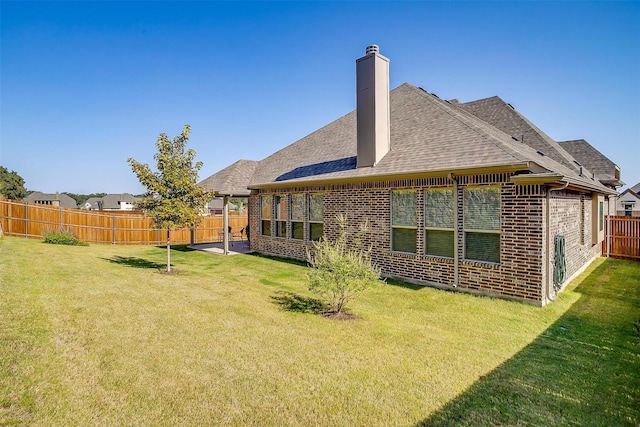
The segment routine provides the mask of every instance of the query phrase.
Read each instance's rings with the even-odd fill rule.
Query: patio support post
[[[228,202],[229,196],[224,194],[223,199],[223,251],[224,255],[228,255],[229,249],[228,250],[229,242],[229,234],[228,230],[229,224],[229,219]]]

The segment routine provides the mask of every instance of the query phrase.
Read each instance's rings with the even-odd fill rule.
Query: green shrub
[[[76,237],[73,233],[65,231],[61,231],[57,232],[50,231],[43,234],[44,239],[44,243],[56,244],[67,245],[79,245],[86,246],[87,244]]]
[[[348,223],[345,216],[339,215],[337,219],[339,230],[339,235],[335,241],[330,241],[324,235],[319,242],[314,242],[312,250],[307,252],[307,260],[311,268],[308,274],[309,283],[309,289],[329,305],[332,313],[341,313],[345,305],[366,290],[381,283],[380,277],[381,271],[371,260],[371,248],[366,248],[362,240],[367,230],[367,223],[362,223],[358,232],[350,236],[347,231]]]

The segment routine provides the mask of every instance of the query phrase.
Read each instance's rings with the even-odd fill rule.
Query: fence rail
[[[636,217],[616,216],[607,216],[605,223],[605,240],[603,243],[603,253],[613,257],[640,260],[640,218]]]
[[[140,212],[116,211],[92,211],[50,206],[7,200],[0,200],[0,228],[6,235],[40,239],[46,231],[69,231],[85,242],[92,243],[127,244],[166,244],[166,230],[151,229],[151,220],[143,216]],[[171,231],[171,244],[214,242],[222,241],[223,233],[223,216],[205,216],[199,226],[193,230],[185,229]],[[248,224],[247,213],[230,212],[229,224],[235,235]]]

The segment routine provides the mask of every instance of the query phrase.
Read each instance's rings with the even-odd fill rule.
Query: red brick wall
[[[546,192],[542,186],[517,186],[511,182],[508,174],[458,177],[458,225],[459,281],[456,290],[542,304],[546,302],[546,271],[544,263],[546,248],[544,237],[546,222]],[[381,268],[384,276],[418,284],[454,290],[454,259],[424,256],[423,191],[417,191],[417,254],[402,254],[390,252],[390,189],[418,189],[452,186],[452,182],[444,178],[437,178],[334,185],[310,188],[288,188],[271,191],[264,190],[250,198],[249,204],[251,223],[251,248],[262,253],[305,260],[309,242],[260,236],[259,195],[321,191],[324,195],[324,232],[329,239],[334,238],[337,232],[336,215],[346,212],[353,231],[365,220],[370,225],[364,241],[373,247],[372,258]],[[501,255],[499,264],[464,260],[462,190],[465,186],[496,185],[501,186]],[[585,218],[583,240],[586,244],[580,245],[580,194],[552,193],[551,214],[551,239],[558,232],[564,233],[567,243],[567,275],[577,270],[597,252],[591,245],[590,219]],[[585,200],[586,218],[591,216],[590,195]]]

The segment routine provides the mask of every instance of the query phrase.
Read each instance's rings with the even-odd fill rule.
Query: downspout
[[[453,190],[455,206],[454,229],[454,276],[453,287],[456,288],[459,282],[459,244],[458,211],[458,181],[451,171],[448,175],[449,180],[453,181],[454,185],[454,192]]]
[[[546,280],[547,284],[546,289],[547,299],[553,302],[555,300],[552,296],[552,280],[550,274],[550,258],[551,250],[550,227],[550,197],[552,191],[559,191],[563,190],[567,188],[569,183],[565,181],[565,183],[562,187],[554,188],[548,187],[547,192],[546,203],[546,232],[547,248],[545,264],[546,264]]]

